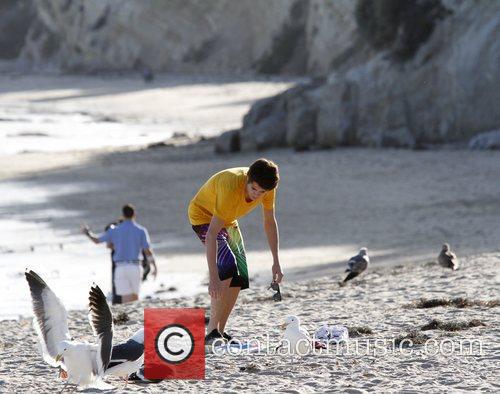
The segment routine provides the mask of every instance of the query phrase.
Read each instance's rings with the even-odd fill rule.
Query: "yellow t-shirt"
[[[275,200],[275,189],[267,192],[257,199],[248,203],[245,198],[245,189],[247,181],[248,166],[224,170],[212,176],[201,188],[189,204],[188,213],[190,223],[194,225],[209,224],[214,215],[225,221],[224,227],[229,227],[237,225],[237,219],[245,215],[261,203],[264,209],[270,209],[274,208]]]

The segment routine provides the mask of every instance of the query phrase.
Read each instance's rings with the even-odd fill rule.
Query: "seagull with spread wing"
[[[94,284],[91,288],[89,294],[89,318],[94,334],[98,339],[98,344],[92,344],[85,342],[79,342],[72,340],[68,327],[66,309],[60,300],[41,277],[31,270],[25,273],[30,289],[34,316],[33,324],[38,335],[44,360],[51,366],[58,367],[65,371],[64,375],[67,375],[67,384],[71,383],[81,387],[92,387],[104,389],[113,387],[101,381],[110,361],[112,349],[113,327],[112,315],[104,294],[98,286]]]
[[[144,329],[141,328],[126,342],[113,346],[112,350],[111,359],[105,372],[105,375],[112,375],[117,376],[127,382],[129,375],[139,371],[144,362]]]

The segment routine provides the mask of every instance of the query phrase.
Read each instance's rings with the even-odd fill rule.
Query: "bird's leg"
[[[128,383],[128,375],[125,376],[121,378],[124,380],[124,385],[122,389],[122,390],[126,388]]]
[[[72,393],[75,392],[78,387],[78,384],[73,384],[68,381],[67,381],[64,385],[62,389],[59,394],[62,394],[69,385],[70,385],[74,386],[72,390],[68,392]]]
[[[70,392],[71,393],[75,392],[79,386],[81,381],[81,380],[80,378],[76,384],[75,384],[73,388]]]
[[[70,383],[69,381],[66,381],[62,389],[59,394],[62,394],[67,387]]]
[[[80,377],[76,383],[73,388],[70,392],[71,393],[75,392],[80,385],[82,378]]]

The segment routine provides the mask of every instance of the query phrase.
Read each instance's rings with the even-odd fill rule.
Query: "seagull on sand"
[[[134,334],[127,342],[113,346],[111,355],[111,359],[105,372],[105,375],[111,375],[121,377],[126,383],[128,380],[128,376],[133,373],[139,371],[144,361],[144,329],[142,328],[137,331]]]
[[[344,271],[349,273],[343,281],[338,284],[342,286],[348,281],[354,278],[366,270],[370,262],[369,257],[367,254],[367,247],[362,247],[357,255],[350,258],[348,262],[346,271]]]
[[[304,328],[300,326],[300,319],[296,316],[292,315],[287,317],[285,323],[280,326],[285,330],[282,341],[288,341],[291,354],[305,355],[309,353],[312,348],[311,343],[311,339],[308,332]]]
[[[33,324],[38,336],[44,360],[50,365],[62,369],[61,374],[67,377],[67,382],[65,386],[71,383],[81,387],[93,387],[101,389],[108,389],[114,387],[103,382],[102,379],[111,358],[113,331],[113,324],[112,315],[105,296],[99,287],[94,284],[91,288],[89,294],[89,320],[94,334],[99,339],[97,344],[75,341],[71,338],[68,327],[66,309],[60,300],[41,277],[31,270],[24,273],[30,287],[34,317]]]
[[[439,265],[445,268],[449,268],[453,270],[457,270],[459,265],[458,260],[456,255],[452,252],[449,244],[445,243],[444,245],[443,243],[442,249],[438,257],[438,261]]]

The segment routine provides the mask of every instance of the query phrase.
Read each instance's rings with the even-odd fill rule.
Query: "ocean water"
[[[0,111],[0,154],[14,154],[32,152],[58,152],[76,150],[86,150],[107,147],[119,147],[143,145],[164,140],[170,137],[175,126],[163,123],[156,123],[152,121],[141,123],[122,123],[111,117],[98,117],[83,113],[61,113],[27,112],[23,111],[18,114],[11,110],[6,113]]]

